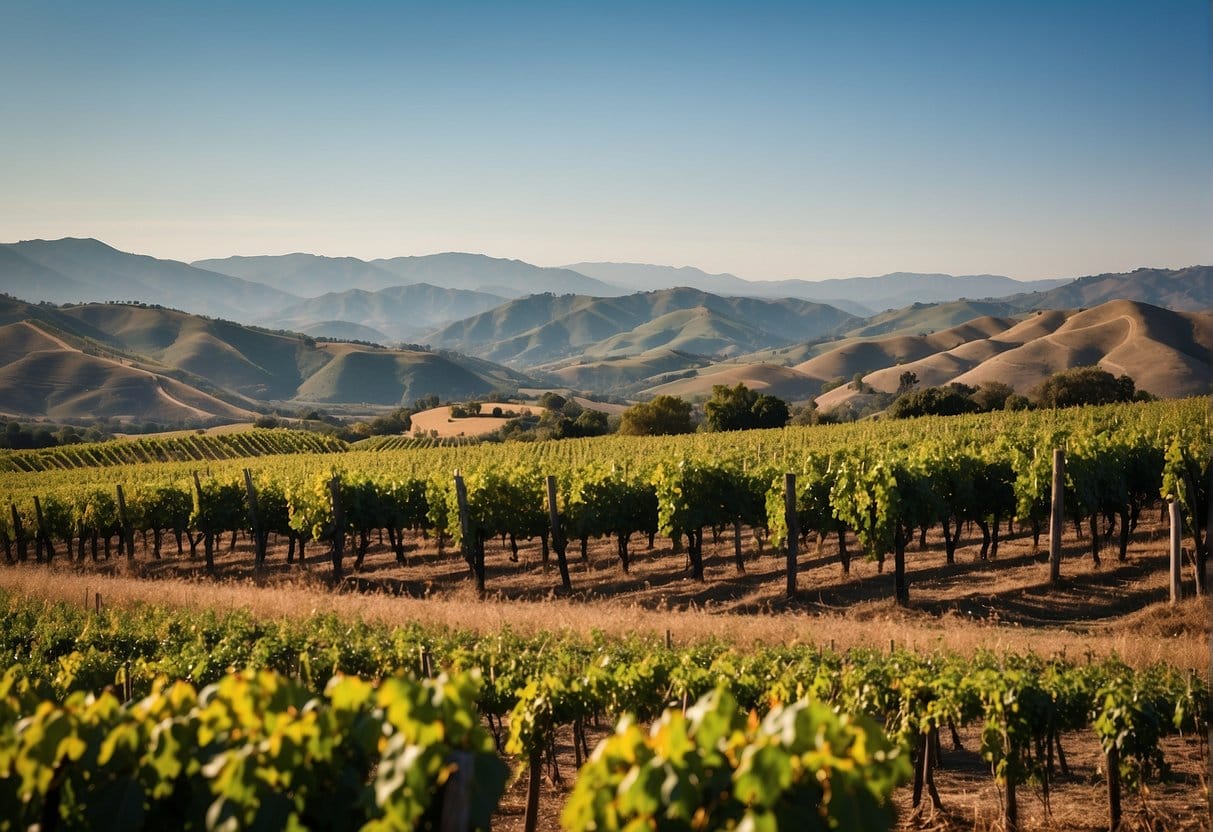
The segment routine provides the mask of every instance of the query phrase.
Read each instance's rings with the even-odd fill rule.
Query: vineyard
[[[372,539],[386,534],[398,563],[406,563],[406,539],[433,536],[462,553],[479,590],[486,591],[485,542],[506,539],[516,559],[518,540],[540,540],[545,566],[554,552],[563,592],[574,590],[567,566],[567,545],[613,538],[621,573],[627,573],[634,540],[668,535],[695,580],[704,580],[703,535],[733,534],[736,572],[745,573],[744,528],[758,544],[787,549],[787,595],[795,597],[798,540],[834,538],[841,571],[850,569],[849,538],[883,570],[890,555],[897,602],[910,603],[908,547],[934,529],[942,530],[950,564],[962,526],[981,531],[980,560],[996,559],[1001,538],[1030,532],[1035,548],[1047,527],[1052,493],[1052,450],[1065,448],[1064,505],[1067,520],[1087,541],[1096,567],[1110,548],[1123,562],[1129,538],[1146,508],[1167,497],[1177,500],[1201,592],[1208,550],[1209,432],[1208,401],[1195,399],[1105,408],[695,436],[660,440],[621,438],[315,454],[278,454],[251,459],[154,463],[0,474],[8,510],[0,513],[0,540],[7,562],[100,559],[116,553],[134,559],[138,532],[145,558],[162,559],[165,535],[171,535],[177,554],[202,555],[208,570],[222,535],[250,534],[255,566],[264,565],[271,535],[286,541],[288,564],[317,543],[326,549],[335,581],[360,568]],[[265,445],[262,433],[230,436],[257,448]]]
[[[961,749],[960,729],[979,728],[979,751],[1004,796],[1003,817],[1014,827],[1019,796],[1026,788],[1049,804],[1050,784],[1071,774],[1065,749],[1094,736],[1105,759],[1110,819],[1117,822],[1121,784],[1145,785],[1164,779],[1169,765],[1159,746],[1168,734],[1204,737],[1207,691],[1200,677],[1161,666],[1134,670],[1115,660],[1077,664],[1061,657],[984,653],[972,658],[897,650],[836,652],[820,645],[738,649],[715,642],[682,649],[639,637],[623,640],[530,637],[351,623],[329,616],[268,624],[243,614],[183,613],[155,607],[101,611],[3,597],[0,642],[11,663],[1,683],[0,805],[6,818],[74,825],[117,800],[132,827],[232,821],[236,826],[299,823],[322,827],[415,828],[421,818],[441,818],[444,791],[463,788],[472,828],[484,828],[507,779],[498,752],[527,770],[532,804],[541,774],[559,779],[556,745],[571,747],[579,772],[562,814],[567,829],[621,829],[638,822],[680,825],[699,817],[696,828],[887,828],[893,819],[889,798],[894,788],[910,781],[917,813],[946,810],[934,776]],[[355,823],[331,813],[349,808],[365,814]],[[606,739],[592,752],[586,737],[596,731]],[[457,785],[459,770],[474,782]]]
[[[525,827],[560,814],[567,829],[887,828],[896,818],[956,817],[951,793],[936,778],[966,756],[977,755],[997,790],[1000,823],[1017,829],[1025,795],[1050,818],[1057,790],[1099,776],[1107,825],[1118,826],[1124,790],[1207,789],[1170,773],[1171,760],[1207,757],[1207,680],[1172,665],[987,650],[961,655],[941,648],[835,649],[827,632],[803,644],[739,646],[710,640],[678,647],[667,638],[477,633],[422,626],[391,627],[329,616],[280,621],[151,607],[84,608],[5,597],[0,646],[10,658],[0,690],[0,814],[31,823],[77,825],[99,806],[139,807],[130,825],[418,828],[483,828],[500,820],[512,788],[501,761],[525,776]],[[400,574],[442,568],[485,598],[514,562],[544,591],[590,606],[586,553],[592,547],[622,588],[659,558],[690,587],[765,579],[793,604],[804,596],[806,568],[877,577],[892,606],[914,607],[916,580],[926,581],[928,550],[957,574],[1048,549],[1055,448],[1065,452],[1061,499],[1070,559],[1082,552],[1086,588],[1129,563],[1130,544],[1173,502],[1190,586],[1203,593],[1209,516],[1209,400],[1197,400],[651,439],[616,437],[527,444],[437,444],[395,437],[335,454],[337,447],[147,460],[0,473],[0,540],[7,564],[19,569],[176,569],[217,578],[285,570],[325,577],[330,588],[359,589],[374,559],[391,561]],[[540,808],[541,783],[563,783],[572,762],[572,787],[556,788],[562,806]],[[337,791],[356,815],[333,816]]]
[[[60,446],[52,448],[10,452],[0,455],[0,471],[24,471],[28,472],[178,461],[199,462],[292,453],[332,453],[347,450],[349,445],[339,439],[311,432],[280,429],[256,429],[249,431],[213,435],[203,434],[163,437],[142,437],[134,439]]]

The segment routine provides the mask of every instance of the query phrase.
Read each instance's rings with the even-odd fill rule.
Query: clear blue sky
[[[1213,64],[1208,0],[1139,2],[635,3],[82,3],[0,0],[0,240],[93,235],[121,248],[179,259],[299,251],[367,258],[463,249],[548,265],[602,259],[697,266],[753,278],[819,278],[907,271],[992,272],[1025,279],[1213,261]]]

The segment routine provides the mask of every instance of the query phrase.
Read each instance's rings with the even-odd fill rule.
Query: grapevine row
[[[454,540],[483,590],[485,541],[498,537],[508,540],[516,557],[518,540],[540,538],[545,560],[553,543],[563,564],[565,542],[614,537],[621,570],[628,571],[633,536],[665,534],[686,551],[693,577],[703,580],[703,534],[734,530],[736,569],[745,571],[740,529],[747,526],[776,545],[787,543],[790,519],[798,536],[837,537],[840,568],[849,571],[848,531],[881,568],[892,553],[896,599],[908,603],[907,548],[930,529],[941,528],[950,563],[962,525],[973,524],[982,531],[981,559],[996,557],[1002,531],[1016,521],[1038,541],[1049,511],[1052,447],[1068,449],[1064,503],[1071,522],[1089,526],[1092,561],[1101,564],[1099,523],[1118,530],[1118,557],[1125,560],[1129,536],[1146,507],[1161,497],[1178,499],[1198,563],[1197,580],[1202,582],[1208,550],[1207,529],[1210,449],[1204,401],[1194,407],[1147,405],[1109,410],[1102,424],[1084,416],[1026,421],[982,444],[983,431],[951,429],[933,437],[868,434],[868,441],[843,446],[823,441],[815,448],[772,461],[730,451],[725,437],[714,454],[634,453],[606,462],[507,461],[464,447],[466,466],[458,478],[439,466],[449,458],[408,453],[268,458],[251,474],[232,462],[214,464],[208,474],[179,465],[130,466],[119,470],[125,481],[122,498],[110,484],[90,484],[81,473],[43,474],[23,482],[11,474],[8,510],[0,512],[0,541],[7,561],[52,560],[64,547],[75,560],[108,555],[115,537],[121,553],[134,558],[134,533],[151,535],[153,558],[161,557],[164,535],[172,534],[178,552],[202,550],[209,568],[219,536],[246,529],[254,536],[257,565],[263,563],[269,534],[288,540],[288,563],[314,540],[326,544],[338,579],[349,551],[360,569],[373,533],[386,533],[399,563],[405,563],[405,532]],[[559,501],[555,530],[543,483],[546,474],[557,477]],[[793,513],[787,511],[784,473],[797,473]]]
[[[332,811],[348,800],[362,811],[416,818],[433,809],[434,774],[456,749],[472,753],[487,794],[505,778],[490,755],[494,746],[527,762],[534,776],[559,734],[571,739],[582,768],[564,814],[568,829],[617,829],[633,821],[679,822],[686,807],[711,806],[709,829],[730,828],[750,811],[758,828],[808,828],[784,813],[824,805],[827,822],[850,828],[883,828],[891,821],[887,795],[914,773],[916,806],[939,801],[932,776],[944,753],[940,735],[968,725],[981,726],[981,750],[1004,797],[1004,816],[1014,826],[1016,787],[1037,782],[1047,802],[1049,782],[1066,768],[1062,737],[1092,730],[1119,782],[1148,783],[1166,771],[1158,741],[1173,732],[1201,734],[1207,722],[1205,680],[1162,665],[1135,670],[1114,659],[1081,664],[1056,656],[849,651],[841,653],[812,644],[738,649],[714,641],[677,649],[645,638],[583,640],[551,634],[530,637],[352,623],[328,616],[275,623],[238,614],[193,613],[150,607],[90,614],[75,608],[0,597],[0,647],[13,663],[0,687],[0,806],[11,819],[45,804],[52,776],[75,778],[58,799],[84,800],[96,769],[146,801],[186,785],[219,812],[243,813],[244,823],[275,807],[274,790],[237,766],[247,763],[273,782],[298,777],[287,812]],[[409,742],[418,744],[430,785],[383,784],[376,778],[404,776],[397,755]],[[825,805],[818,777],[774,776],[771,771],[812,761],[832,782]],[[591,756],[585,742],[585,728],[603,719],[621,722]],[[310,796],[337,775],[346,788],[327,807],[310,804]],[[680,781],[685,800],[660,800],[660,785]],[[107,733],[118,757],[100,759]],[[174,744],[154,741],[171,724]],[[119,696],[83,697],[107,688],[121,690]],[[711,770],[719,780],[703,781],[697,773]],[[860,811],[858,827],[844,820]]]

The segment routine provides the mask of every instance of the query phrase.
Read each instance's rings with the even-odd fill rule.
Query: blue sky
[[[132,3],[0,2],[0,240],[92,235],[125,249],[180,259],[297,251],[368,258],[463,249],[553,265],[585,259],[689,265],[758,279],[842,277],[902,270],[1005,274],[1022,279],[1213,262],[1213,64],[1208,2],[914,3]]]

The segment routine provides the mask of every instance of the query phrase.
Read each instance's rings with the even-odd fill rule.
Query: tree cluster
[[[1007,383],[991,382],[975,387],[960,383],[916,389],[917,376],[910,372],[902,373],[898,396],[886,411],[890,418],[909,418],[927,415],[952,415],[999,410],[1022,410],[1034,407],[1051,408],[1150,400],[1150,394],[1136,389],[1135,381],[1127,375],[1116,376],[1097,367],[1079,367],[1054,374],[1035,389],[1030,398],[1017,393]]]
[[[0,448],[17,450],[45,448],[87,442],[102,441],[113,437],[105,432],[96,427],[82,428],[69,425],[23,425],[16,421],[5,422],[0,433]]]
[[[517,440],[526,441],[552,439],[579,438],[604,435],[611,432],[612,426],[606,413],[585,408],[576,402],[554,393],[545,393],[538,401],[544,409],[543,414],[522,416],[511,420],[488,438],[496,440]]]
[[[787,403],[777,397],[751,390],[741,383],[731,387],[724,385],[714,385],[711,398],[705,404],[706,423],[709,429],[715,431],[727,431],[782,427],[787,424],[790,415]]]
[[[630,407],[622,414],[619,432],[625,435],[650,436],[683,434],[693,432],[695,428],[691,417],[692,405],[679,397],[667,395],[659,395],[649,401],[638,403]]]

